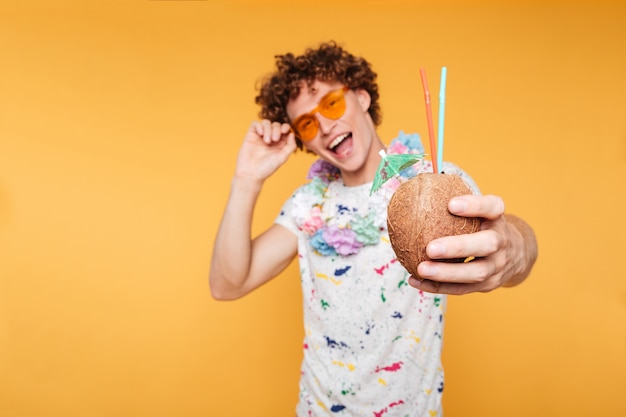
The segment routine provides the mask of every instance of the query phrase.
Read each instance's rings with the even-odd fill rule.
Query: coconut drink
[[[418,277],[417,268],[420,263],[426,260],[430,260],[426,253],[426,246],[432,240],[440,237],[474,233],[480,229],[481,219],[457,216],[449,212],[447,205],[451,199],[458,196],[472,194],[471,190],[460,176],[451,174],[422,173],[401,184],[391,198],[387,211],[387,224],[390,242],[399,262],[414,276]],[[461,262],[465,259],[456,259],[451,261]]]

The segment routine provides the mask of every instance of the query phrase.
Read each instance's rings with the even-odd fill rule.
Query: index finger
[[[500,241],[497,234],[492,231],[486,230],[475,232],[475,233],[441,237],[433,240],[429,242],[426,249],[428,257],[432,259],[463,259],[469,257],[485,257],[497,251],[500,246]]]
[[[502,198],[492,195],[465,195],[452,198],[448,205],[449,211],[453,214],[465,217],[479,217],[491,220],[497,219],[504,214],[505,206]]]
[[[253,121],[249,128],[249,132],[257,136],[261,140],[267,142],[266,138],[269,134],[269,131],[271,127],[271,123],[267,120],[259,120],[257,121]]]

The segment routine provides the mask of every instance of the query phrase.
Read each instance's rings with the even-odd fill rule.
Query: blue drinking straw
[[[438,129],[438,141],[437,164],[440,173],[443,172],[443,156],[444,134],[445,108],[446,81],[447,73],[447,68],[442,66],[441,73],[440,87],[439,98],[439,106]]]

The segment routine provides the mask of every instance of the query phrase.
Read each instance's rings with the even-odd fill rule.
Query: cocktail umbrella
[[[377,191],[384,183],[395,176],[400,174],[401,171],[413,165],[423,158],[423,154],[413,154],[409,153],[403,154],[387,154],[383,149],[379,153],[382,158],[378,168],[370,190],[370,195]]]

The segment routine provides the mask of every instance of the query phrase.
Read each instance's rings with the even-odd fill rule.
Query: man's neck
[[[375,137],[369,150],[367,158],[363,166],[358,171],[352,172],[341,172],[343,181],[346,186],[356,186],[368,183],[373,181],[380,163],[380,158],[379,151],[386,148],[378,136]]]

